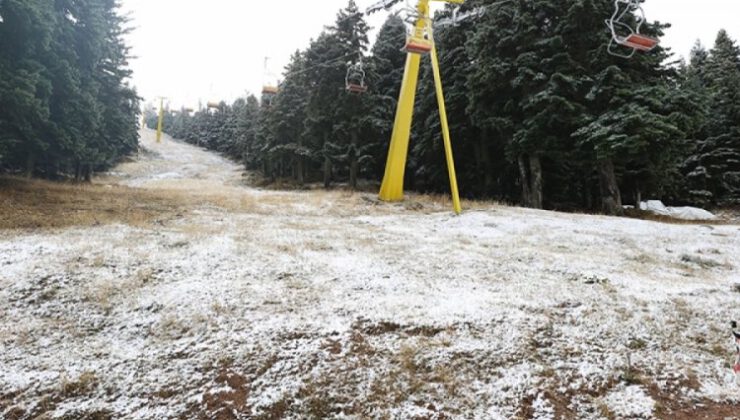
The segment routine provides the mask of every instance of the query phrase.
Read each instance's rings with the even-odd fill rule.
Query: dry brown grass
[[[83,396],[93,392],[98,385],[99,380],[95,373],[90,371],[82,373],[77,379],[71,379],[63,374],[60,379],[60,390],[63,397],[70,398]]]
[[[7,177],[2,177],[0,181],[0,230],[11,229],[59,228],[73,226],[91,226],[115,223],[122,223],[139,226],[171,218],[180,213],[184,203],[184,198],[175,194],[165,194],[118,186],[63,183]]]
[[[119,223],[142,227],[183,216],[190,209],[204,206],[225,211],[265,215],[284,214],[329,215],[383,214],[394,211],[394,204],[370,203],[365,199],[370,194],[339,189],[331,190],[312,190],[308,192],[271,192],[255,194],[239,187],[217,185],[210,181],[204,181],[202,185],[174,181],[146,189],[133,188],[112,184],[79,184],[26,179],[14,177],[0,177],[0,230],[61,228],[73,226],[92,226]],[[407,211],[422,213],[450,210],[451,206],[450,198],[443,195],[430,195],[410,194],[401,205]],[[464,201],[463,205],[466,210],[489,208],[495,203],[487,202]],[[188,228],[198,232],[187,232],[202,235],[215,234],[212,227],[205,228],[201,226]]]

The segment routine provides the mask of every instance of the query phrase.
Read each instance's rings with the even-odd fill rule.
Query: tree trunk
[[[271,160],[267,157],[263,162],[263,171],[264,175],[270,182],[274,182],[275,181],[273,168],[271,167],[273,166]]]
[[[75,182],[77,183],[81,182],[82,178],[82,165],[80,161],[78,160],[75,165]]]
[[[356,130],[352,130],[351,135],[351,149],[348,154],[349,156],[349,184],[351,189],[356,190],[357,188],[359,169],[359,165],[357,153],[358,135]]]
[[[602,200],[602,211],[609,215],[621,216],[624,212],[621,196],[615,172],[613,161],[610,159],[602,159],[597,162]]]
[[[356,156],[352,156],[350,162],[350,186],[353,190],[357,189],[358,182],[359,164]]]
[[[494,185],[494,174],[491,162],[491,158],[489,153],[488,130],[483,130],[479,139],[479,159],[481,171],[484,175],[484,190],[486,195],[494,196],[492,189]]]
[[[583,203],[585,206],[585,208],[590,210],[593,209],[593,198],[591,192],[591,181],[590,179],[591,175],[587,173],[588,174],[584,174],[583,182],[582,186],[583,190]]]
[[[24,175],[27,178],[31,178],[33,175],[35,171],[36,157],[35,153],[32,151],[27,155],[26,167]]]
[[[90,183],[92,182],[92,178],[93,168],[92,164],[88,164],[85,168],[84,173],[84,180],[86,183]]]
[[[299,186],[303,187],[305,183],[304,172],[304,160],[303,156],[298,156],[298,157],[296,161],[296,166],[295,170],[296,180]]]
[[[641,187],[639,181],[636,181],[635,184],[634,201],[635,199],[635,208],[640,211],[642,199]]]
[[[531,199],[530,180],[528,166],[524,153],[518,156],[518,164],[520,173],[522,192],[522,199],[523,205],[527,207],[531,207]]]
[[[531,185],[530,184],[531,203],[531,207],[537,209],[543,209],[543,176],[540,157],[536,154],[531,154],[529,158]]]
[[[330,158],[331,157],[325,156],[323,168],[324,176],[324,187],[325,189],[329,189],[331,185],[332,177],[332,163]]]

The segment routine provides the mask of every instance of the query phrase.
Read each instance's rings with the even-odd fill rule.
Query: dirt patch
[[[92,226],[116,223],[122,223],[139,226],[182,216],[184,198],[173,194],[164,194],[120,186],[64,183],[16,178],[0,178],[0,230],[58,228],[73,226]]]
[[[376,336],[393,333],[402,333],[409,336],[413,336],[434,337],[445,330],[442,328],[424,325],[414,326],[405,326],[392,322],[383,321],[376,323],[370,323],[363,320],[358,320],[353,327],[353,328],[360,331],[365,334],[371,336]]]
[[[196,419],[211,419],[226,420],[235,419],[243,417],[245,413],[249,413],[251,409],[246,402],[250,393],[249,382],[245,377],[235,372],[228,368],[222,368],[214,381],[218,388],[212,391],[206,391],[203,395],[202,403],[192,404],[189,410],[181,416],[181,418]],[[172,398],[171,392],[167,392],[163,397]],[[162,396],[154,394],[159,398]]]
[[[667,420],[696,420],[703,419],[712,420],[716,419],[733,420],[740,420],[740,405],[736,403],[720,403],[705,401],[688,406],[675,408],[663,409],[658,415],[659,418]],[[666,403],[666,401],[661,401],[661,403]]]
[[[715,402],[708,400],[695,401],[691,402],[678,398],[671,392],[661,389],[654,383],[648,386],[648,392],[652,398],[656,401],[656,417],[667,420],[688,420],[711,419],[740,420],[740,404],[731,402]],[[699,389],[701,386],[695,376],[691,375],[678,385],[694,390]]]

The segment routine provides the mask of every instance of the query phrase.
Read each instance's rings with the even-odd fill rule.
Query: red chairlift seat
[[[368,88],[365,82],[366,73],[363,67],[362,57],[360,54],[359,60],[353,64],[349,64],[345,80],[345,90],[351,93],[361,94],[367,92]]]
[[[366,85],[359,84],[353,83],[349,83],[346,88],[348,92],[355,93],[363,93],[367,92],[368,88]]]
[[[432,49],[432,43],[426,40],[420,39],[409,38],[403,50],[403,51],[407,53],[420,54],[422,55],[430,53]]]
[[[641,29],[646,21],[645,14],[641,4],[641,0],[614,0],[615,10],[611,18],[606,20],[605,22],[611,33],[612,37],[607,48],[608,53],[615,56],[625,58],[632,58],[637,51],[648,52],[654,49],[659,43],[658,39],[641,34]],[[618,45],[631,49],[629,53],[624,52],[614,46]]]
[[[653,50],[659,43],[658,39],[635,33],[630,35],[622,40],[621,40],[620,44],[625,46],[631,48],[641,51],[646,52]]]

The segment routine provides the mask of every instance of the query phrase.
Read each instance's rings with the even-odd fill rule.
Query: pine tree
[[[49,147],[49,101],[52,91],[52,84],[45,69],[43,62],[45,56],[49,51],[52,40],[54,19],[50,3],[42,0],[6,0],[0,4],[0,13],[3,17],[3,21],[0,25],[0,169],[23,169],[29,177],[34,171],[37,157]]]
[[[676,153],[668,150],[678,144],[674,140],[684,137],[670,116],[671,110],[664,105],[668,99],[666,85],[671,83],[672,72],[662,65],[669,53],[660,47],[647,54],[637,54],[629,60],[608,55],[605,47],[609,34],[603,27],[600,18],[612,12],[612,5],[607,2],[583,2],[569,9],[567,45],[574,59],[578,63],[581,76],[581,95],[586,117],[574,135],[581,147],[588,151],[596,169],[603,211],[609,214],[622,214],[622,195],[620,185],[620,175],[625,171],[647,171],[648,162],[662,159],[661,155],[664,151],[674,160]],[[662,36],[662,26],[646,23],[643,27],[643,32],[654,37]]]
[[[58,0],[53,2],[8,0],[0,4],[3,21],[0,25],[0,144],[3,156],[0,160],[0,168],[25,171],[29,175],[35,173],[51,177],[72,174],[78,179],[90,179],[92,170],[109,166],[122,156],[135,150],[137,142],[138,99],[134,91],[124,84],[130,73],[126,68],[128,51],[122,40],[125,22],[118,14],[118,6],[114,0]]]
[[[370,139],[375,139],[368,142],[366,153],[371,157],[366,164],[367,171],[366,175],[372,179],[380,179],[383,174],[386,156],[392,132],[394,119],[403,76],[406,59],[406,55],[401,49],[406,37],[406,26],[402,19],[396,14],[391,14],[381,27],[378,33],[369,61],[367,82],[369,86],[370,101],[368,114],[370,119]]]
[[[576,98],[579,86],[578,69],[574,64],[569,50],[565,44],[569,29],[566,3],[561,0],[540,0],[526,2],[520,1],[489,8],[479,24],[480,28],[472,39],[470,48],[475,61],[482,64],[471,77],[473,106],[486,131],[497,134],[505,139],[507,153],[519,168],[523,202],[529,206],[542,209],[544,203],[544,175],[543,162],[555,150],[568,146],[561,143],[567,142],[582,109]],[[488,112],[487,102],[492,101],[499,117],[479,114]]]
[[[364,158],[367,147],[365,140],[370,127],[369,102],[367,95],[352,94],[344,90],[346,80],[340,79],[338,84],[340,89],[333,105],[332,147],[338,152],[333,158],[346,166],[348,182],[351,188],[357,188],[361,162]],[[347,7],[338,13],[335,25],[331,30],[337,47],[336,52],[341,57],[346,57],[345,67],[341,68],[344,72],[345,79],[348,71],[347,66],[364,62],[364,56],[369,44],[368,35],[369,27],[365,21],[364,17],[353,0],[349,0]]]
[[[311,155],[311,150],[305,145],[303,136],[307,102],[310,93],[306,90],[306,71],[304,56],[299,52],[295,52],[286,70],[285,79],[275,100],[271,114],[271,122],[272,136],[276,139],[277,145],[273,148],[273,152],[281,153],[289,162],[293,178],[301,187],[305,182],[306,174],[306,161]]]
[[[347,66],[362,59],[368,43],[367,33],[368,27],[354,2],[350,0],[347,7],[338,13],[335,26],[328,28],[311,45],[305,53],[309,94],[304,134],[315,161],[321,161],[324,187],[329,187],[335,174],[340,168],[338,164],[344,164],[351,184],[355,185],[363,146],[361,138],[369,125],[369,117],[367,111],[367,98],[349,94],[345,90],[345,80],[347,73]]]
[[[694,173],[695,177],[703,177],[708,191],[712,194],[713,201],[717,203],[736,203],[740,201],[740,49],[725,30],[721,30],[706,62],[706,80],[711,97],[710,102],[711,112],[708,119],[707,130],[709,137],[700,148],[697,158],[698,165]]]

